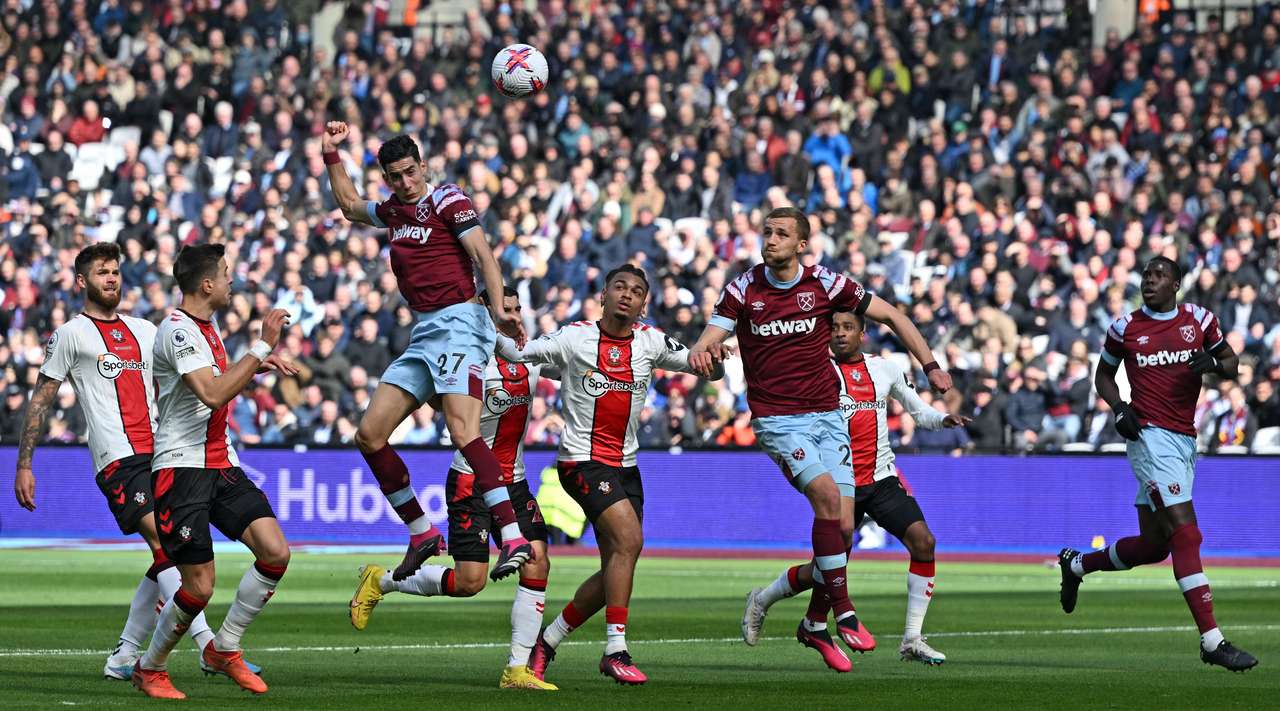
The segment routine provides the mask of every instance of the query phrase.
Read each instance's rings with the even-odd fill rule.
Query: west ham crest
[[[608,352],[608,356],[610,363],[617,365],[619,363],[622,355],[620,348],[616,346],[611,346]]]
[[[815,307],[816,301],[814,293],[806,291],[807,292],[799,292],[797,295],[798,304],[801,310],[806,312],[811,310]]]
[[[111,337],[115,342],[120,343],[124,342],[124,336],[122,332],[118,329],[113,329],[109,332]]]
[[[418,203],[415,207],[415,217],[418,222],[425,223],[430,214],[430,209],[426,201]]]
[[[1189,343],[1194,342],[1195,336],[1195,331],[1194,327],[1190,325],[1180,327],[1180,333],[1184,340]]]

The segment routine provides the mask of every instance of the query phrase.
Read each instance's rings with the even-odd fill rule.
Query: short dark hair
[[[111,242],[99,242],[82,249],[77,255],[74,262],[75,274],[87,276],[92,265],[98,261],[121,261],[121,252],[117,243]]]
[[[604,283],[606,287],[620,274],[630,274],[639,278],[644,285],[646,292],[650,291],[650,285],[646,273],[641,269],[629,263],[624,263],[607,273]]]
[[[851,316],[855,321],[859,331],[866,331],[866,324],[865,317],[861,314],[851,309],[839,310],[834,313]]]
[[[504,297],[512,297],[519,298],[518,291],[513,287],[509,285],[505,285],[503,291]],[[488,290],[486,290],[479,295],[485,305],[491,305],[491,301]]]
[[[1182,267],[1174,260],[1161,255],[1150,259],[1148,263],[1148,267],[1154,264],[1159,263],[1167,264],[1172,272],[1174,276],[1175,281],[1181,282],[1184,275]]]
[[[409,135],[401,134],[383,143],[380,147],[377,154],[378,162],[384,170],[390,164],[405,158],[411,158],[416,162],[421,162],[421,155],[417,145]]]
[[[173,267],[173,275],[183,294],[194,294],[204,279],[214,277],[218,263],[224,257],[225,245],[220,242],[185,246],[178,254]]]
[[[766,216],[766,220],[772,219],[789,218],[794,220],[797,226],[796,229],[798,235],[801,240],[808,240],[810,236],[810,228],[807,215],[800,209],[793,206],[777,207],[770,211]]]

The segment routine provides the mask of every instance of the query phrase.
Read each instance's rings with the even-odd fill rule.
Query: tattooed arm
[[[61,382],[45,375],[40,374],[25,415],[24,425],[19,446],[14,486],[17,500],[27,510],[35,511],[35,480],[32,468],[32,460],[35,447],[45,429],[49,412]]]

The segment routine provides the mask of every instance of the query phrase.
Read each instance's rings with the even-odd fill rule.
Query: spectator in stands
[[[1227,390],[1226,396],[1227,406],[1226,410],[1216,418],[1210,449],[1215,452],[1225,447],[1249,447],[1253,442],[1258,426],[1257,417],[1249,408],[1243,388],[1237,385],[1231,385]]]

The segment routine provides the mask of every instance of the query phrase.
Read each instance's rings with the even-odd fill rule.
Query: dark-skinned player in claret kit
[[[1143,307],[1119,318],[1109,327],[1095,378],[1096,393],[1114,409],[1116,430],[1128,440],[1127,455],[1139,486],[1135,501],[1140,535],[1119,539],[1106,549],[1083,554],[1069,548],[1060,551],[1061,586],[1060,599],[1064,612],[1074,612],[1082,579],[1092,572],[1122,570],[1141,565],[1158,563],[1171,556],[1174,575],[1200,633],[1200,655],[1203,662],[1242,672],[1257,665],[1257,658],[1225,640],[1214,617],[1212,593],[1199,556],[1202,539],[1192,501],[1196,448],[1194,414],[1204,375],[1215,375],[1229,380],[1238,377],[1238,356],[1226,342],[1215,314],[1195,304],[1177,302],[1177,292],[1184,273],[1176,261],[1156,256],[1144,267],[1141,285]],[[1116,377],[1123,362],[1130,385],[1132,402],[1122,400]]]

